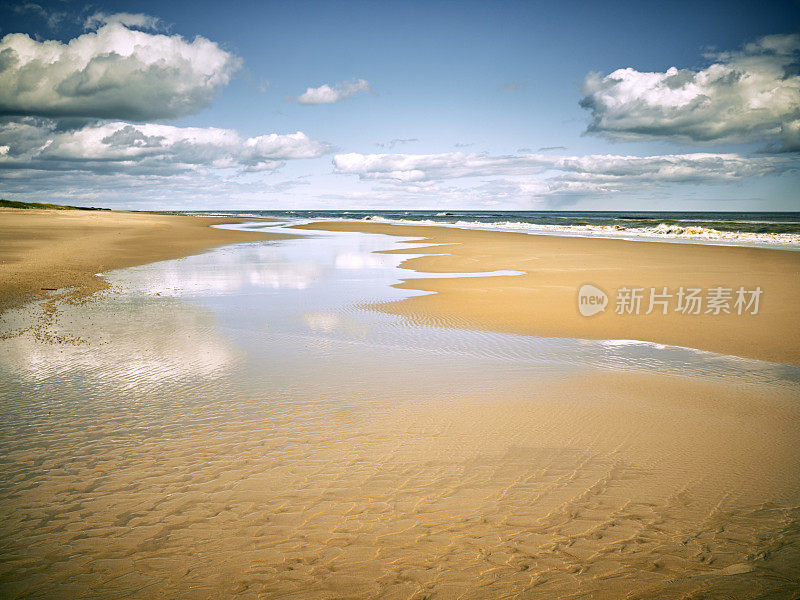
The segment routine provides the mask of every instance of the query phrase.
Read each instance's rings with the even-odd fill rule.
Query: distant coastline
[[[43,203],[36,203],[6,200],[4,199],[0,199],[0,208],[27,209],[60,210],[102,211],[107,211],[112,210],[107,208],[89,207]]]

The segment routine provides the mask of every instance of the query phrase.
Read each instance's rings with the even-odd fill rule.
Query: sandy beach
[[[43,337],[27,327],[48,309],[18,297],[0,317],[0,396],[6,417],[0,425],[0,455],[5,475],[0,485],[0,595],[10,598],[297,598],[310,599],[659,598],[722,597],[794,599],[800,589],[798,507],[800,488],[800,375],[795,367],[648,346],[631,355],[626,347],[589,337],[646,339],[792,363],[798,352],[789,332],[793,308],[776,304],[796,289],[794,253],[755,249],[643,243],[356,223],[316,223],[293,236],[266,224],[241,232],[207,228],[226,219],[121,213],[4,213],[2,230],[15,240],[3,273],[21,272],[28,288],[5,286],[35,294],[49,268],[79,289],[88,302],[59,301]],[[575,285],[587,279],[606,289],[622,282],[643,285],[759,284],[767,299],[755,325],[742,316],[725,317],[724,325],[701,316],[689,328],[683,315],[659,324],[640,314],[628,323],[575,317]],[[497,271],[524,270],[528,275],[442,278],[437,273]],[[397,236],[450,245],[409,249]],[[91,260],[67,262],[64,258],[94,248]],[[409,297],[410,290],[435,290],[438,294]],[[108,285],[114,293],[86,295]]]
[[[0,577],[6,597],[335,598],[475,599],[494,598],[684,598],[693,594],[723,594],[735,598],[794,598],[798,578],[797,487],[798,408],[795,393],[751,386],[696,383],[668,377],[600,376],[569,380],[484,380],[461,373],[459,383],[445,361],[431,365],[450,375],[416,383],[417,395],[381,391],[382,382],[345,368],[338,373],[357,382],[358,389],[323,376],[317,382],[331,387],[324,409],[310,409],[314,400],[304,395],[266,411],[272,401],[265,378],[238,389],[240,415],[216,400],[199,414],[180,408],[180,386],[151,385],[151,397],[162,398],[181,427],[169,427],[144,405],[114,417],[111,403],[90,397],[87,411],[59,410],[60,423],[49,418],[38,444],[5,450],[7,478],[19,488],[4,487],[4,571]],[[335,400],[335,394],[378,394],[390,406],[363,401],[349,407]],[[224,386],[205,383],[205,395],[224,393]],[[374,364],[361,355],[361,369]]]
[[[403,268],[429,273],[484,272],[499,270],[524,271],[524,275],[509,277],[426,279],[409,278],[397,287],[436,293],[378,305],[377,309],[406,316],[416,322],[508,332],[536,336],[636,340],[686,347],[800,366],[800,339],[787,333],[796,330],[800,312],[796,299],[800,296],[800,252],[755,248],[538,235],[441,227],[352,222],[321,222],[297,227],[304,229],[363,232],[415,238],[412,243],[448,244],[393,252],[423,255],[404,261]],[[665,316],[660,307],[647,315],[648,291],[652,287],[661,292],[665,286],[674,294],[679,287],[690,288],[763,289],[758,314],[705,314],[683,314],[670,309]],[[612,305],[603,313],[587,318],[577,311],[577,292],[583,284],[592,284],[609,293],[622,287],[644,289],[640,314],[616,314]]]
[[[800,600],[800,41],[797,0],[728,4],[709,2],[82,2],[35,0],[0,5],[0,600]]]
[[[274,234],[212,229],[211,225],[241,222],[241,219],[213,218],[114,211],[74,211],[0,208],[0,311],[46,295],[51,290],[70,288],[69,295],[73,298],[86,297],[107,287],[107,282],[96,274],[109,270],[179,257],[232,242],[274,238]]]

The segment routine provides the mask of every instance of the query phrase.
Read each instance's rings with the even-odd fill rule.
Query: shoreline
[[[394,287],[433,293],[374,306],[376,310],[404,316],[419,323],[546,337],[566,337],[584,339],[636,340],[708,351],[790,365],[800,365],[800,343],[785,334],[795,328],[800,313],[796,300],[800,295],[800,257],[794,252],[753,247],[700,244],[667,244],[642,241],[633,245],[628,240],[544,235],[447,227],[332,221],[293,226],[297,229],[362,232],[414,238],[406,244],[450,244],[386,252],[419,255],[403,260],[402,268],[429,273],[464,273],[503,270],[524,271],[526,275],[481,277],[405,279]],[[683,314],[674,312],[645,314],[648,298],[643,297],[641,314],[614,314],[614,292],[623,286],[673,291],[681,288],[763,289],[758,314]],[[609,294],[609,305],[606,311],[588,318],[579,314],[577,307],[578,289],[585,284],[593,284]]]
[[[616,230],[609,226],[576,226],[534,225],[522,222],[510,223],[451,222],[421,221],[398,219],[359,219],[349,220],[345,219],[341,222],[364,222],[380,224],[426,227],[439,227],[485,231],[519,233],[530,235],[540,235],[597,239],[613,239],[626,241],[729,246],[794,251],[800,251],[800,238],[787,241],[781,237],[788,234],[781,234],[715,231],[704,234],[642,232],[638,229]],[[318,219],[326,221],[331,219]]]
[[[487,211],[444,213],[423,210],[398,213],[388,211],[313,211],[242,210],[238,211],[202,211],[188,214],[202,214],[218,216],[264,216],[282,220],[359,222],[416,226],[453,227],[457,228],[577,237],[622,239],[632,241],[708,244],[792,250],[800,252],[800,212],[750,213],[693,213],[650,211],[631,213],[625,211],[609,212],[531,211],[530,217],[525,210],[519,213],[504,211],[483,215]],[[726,219],[729,214],[750,218]],[[766,219],[769,214],[777,215],[775,220]]]
[[[545,235],[439,226],[343,221],[321,221],[289,227],[293,229],[360,232],[406,237],[411,244],[438,244],[430,247],[390,250],[385,253],[414,255],[400,265],[411,272],[454,273],[517,271],[525,274],[482,277],[404,279],[394,287],[431,293],[373,306],[376,310],[399,315],[418,323],[545,337],[642,341],[708,351],[790,365],[800,365],[800,343],[785,334],[793,330],[800,315],[795,298],[800,297],[800,255],[792,251],[704,244],[681,244],[602,238]],[[52,291],[66,289],[58,299],[76,301],[110,287],[101,272],[195,254],[225,244],[248,241],[285,239],[293,236],[286,233],[211,228],[215,225],[241,223],[251,219],[240,217],[214,217],[114,211],[91,212],[1,208],[0,213],[0,311],[51,296]],[[759,314],[638,314],[614,315],[614,292],[622,286],[675,290],[680,287],[763,289]],[[610,295],[606,312],[589,317],[579,315],[576,295],[583,284],[593,284]],[[646,312],[648,299],[644,294],[641,313]]]
[[[224,217],[205,217],[117,211],[71,211],[64,210],[0,208],[0,312],[47,296],[48,292],[69,288],[60,298],[75,300],[87,297],[109,287],[108,281],[98,275],[102,272],[195,254],[222,245],[238,242],[289,238],[291,234],[211,228],[212,225],[241,223],[251,219]]]

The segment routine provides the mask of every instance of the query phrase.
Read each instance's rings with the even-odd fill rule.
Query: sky
[[[137,209],[331,209],[800,211],[800,2],[390,2],[86,2],[25,0],[0,5],[0,197],[14,200]]]

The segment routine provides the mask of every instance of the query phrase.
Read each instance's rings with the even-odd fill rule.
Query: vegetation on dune
[[[84,207],[52,204],[23,202],[0,199],[0,208],[36,209],[70,210],[110,210],[110,209],[91,207]]]

